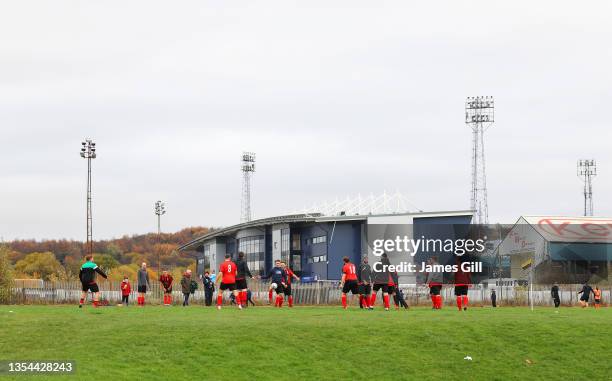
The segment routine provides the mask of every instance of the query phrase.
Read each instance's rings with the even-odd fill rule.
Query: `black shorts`
[[[388,293],[391,294],[395,293],[395,286],[393,285],[388,285]]]
[[[596,299],[594,300],[595,304],[601,304],[601,299]]]
[[[359,294],[359,286],[357,281],[355,280],[346,280],[344,284],[342,289],[342,293],[348,293],[349,291],[354,295]]]
[[[227,284],[222,282],[220,285],[220,290],[222,291],[226,290],[233,291],[237,289],[236,287],[236,283],[231,283]]]
[[[589,302],[589,296],[587,295],[586,297],[584,296],[583,295],[580,299],[580,301]]]
[[[243,279],[236,279],[236,284],[235,282],[236,288],[236,289],[241,290],[247,289],[248,288],[246,278],[241,278]]]
[[[146,293],[147,291],[147,286],[145,285],[139,285],[137,290],[139,294],[140,293]]]
[[[376,293],[380,290],[382,290],[383,293],[388,293],[388,285],[386,284],[375,283],[373,286],[373,292]]]
[[[440,285],[433,285],[435,286],[430,286],[430,295],[440,295],[441,290],[442,286]]]
[[[370,284],[367,285],[361,284],[359,286],[359,293],[362,295],[370,295],[372,290],[372,288]]]
[[[292,294],[291,284],[287,284],[287,286],[283,288],[285,289],[283,291],[285,296],[291,296]]]
[[[99,292],[99,288],[97,284],[98,283],[92,282],[94,283],[82,283],[82,291],[85,292],[90,291],[94,293],[95,293]]]
[[[468,295],[468,286],[466,285],[463,285],[459,286],[455,286],[454,290],[455,296],[461,296]]]
[[[173,293],[172,292],[172,287],[168,288],[167,290],[165,289],[164,288],[164,293],[169,294]]]

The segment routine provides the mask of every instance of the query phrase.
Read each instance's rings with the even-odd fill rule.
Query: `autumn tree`
[[[53,253],[49,252],[43,252],[41,253],[33,253],[29,254],[23,259],[17,262],[15,266],[16,272],[32,277],[38,277],[44,280],[49,280],[55,277],[58,277],[62,270],[62,266]]]
[[[9,255],[10,251],[5,245],[0,245],[0,304],[8,303],[11,301],[11,297],[13,285],[13,272],[11,268],[11,264],[9,259]]]

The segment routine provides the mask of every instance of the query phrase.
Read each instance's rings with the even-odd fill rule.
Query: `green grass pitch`
[[[256,307],[241,311],[228,307],[220,311],[200,306],[166,308],[154,306],[139,308],[104,307],[96,309],[88,306],[81,310],[74,306],[0,306],[0,360],[76,360],[77,374],[61,376],[0,376],[0,380],[61,380],[242,380],[485,380],[610,380],[612,340],[612,310],[607,307],[599,310],[572,308],[537,308],[533,312],[526,308],[473,308],[464,313],[451,308],[435,311],[426,308],[416,308],[405,311],[360,310],[355,308],[345,311],[338,307],[301,307],[277,309],[270,307]]]

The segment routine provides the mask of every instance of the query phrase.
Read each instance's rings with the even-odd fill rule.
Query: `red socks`
[[[139,306],[143,306],[144,304],[144,297],[140,296],[138,296],[137,299],[137,303]]]
[[[364,308],[368,308],[370,307],[369,300],[370,298],[366,295],[364,296],[363,297],[363,304]]]
[[[85,300],[83,299],[85,298],[81,298],[79,304],[82,305],[83,305]]]
[[[288,305],[289,307],[293,307],[293,297],[290,295],[288,298]]]
[[[342,294],[341,298],[342,300],[342,305],[345,310],[347,307],[347,299],[346,294]]]
[[[457,296],[456,299],[456,303],[459,311],[460,310],[461,312],[462,306],[462,298],[461,296]]]
[[[217,306],[221,306],[222,302],[222,296],[220,293],[217,297]]]
[[[469,300],[467,295],[463,295],[462,297],[463,307],[466,308],[468,307],[468,304]]]
[[[436,299],[437,309],[441,309],[442,307],[442,296],[440,295],[436,295]]]
[[[377,294],[375,293],[371,295],[370,303],[369,305],[373,307],[375,304]]]
[[[164,295],[164,305],[168,305],[172,304],[172,299],[171,295],[165,294]]]
[[[93,305],[96,309],[97,308],[99,304],[100,303],[96,300],[93,301]]]
[[[275,307],[282,307],[283,301],[283,296],[281,295],[277,295],[275,303]]]
[[[437,309],[437,299],[436,295],[431,294],[433,295],[431,295],[432,307],[435,309]]]
[[[271,288],[269,291],[269,301],[270,305],[272,303],[273,291]]]
[[[384,306],[387,310],[389,307],[389,295],[384,295],[383,298],[384,304]]]

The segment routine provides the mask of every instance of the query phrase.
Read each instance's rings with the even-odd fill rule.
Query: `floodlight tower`
[[[250,194],[250,178],[252,173],[255,172],[255,153],[251,152],[243,152],[241,159],[241,170],[243,174],[242,189],[241,212],[241,222],[246,222],[250,221],[252,217],[251,213]]]
[[[584,160],[578,160],[577,165],[577,174],[581,179],[584,183],[584,216],[593,216],[593,209],[592,186],[592,178],[597,175],[596,168],[596,164],[595,160],[582,159]]]
[[[91,160],[96,158],[96,144],[91,139],[87,139],[80,144],[82,144],[80,154],[81,157],[87,159],[88,166],[87,183],[87,196],[86,207],[87,211],[86,224],[87,237],[86,246],[87,254],[93,254],[92,225],[92,202],[91,181],[92,177],[91,168]]]
[[[475,224],[488,224],[488,208],[485,165],[484,136],[484,132],[494,123],[494,101],[492,96],[479,96],[477,97],[467,97],[465,104],[465,122],[472,130],[472,162],[471,209],[475,211]]]
[[[159,200],[155,202],[155,205],[154,210],[157,217],[158,227],[158,243],[161,244],[161,216],[165,214],[166,212],[165,207],[165,203],[160,200]],[[158,274],[161,274],[161,256],[160,252],[161,248],[158,248]]]

